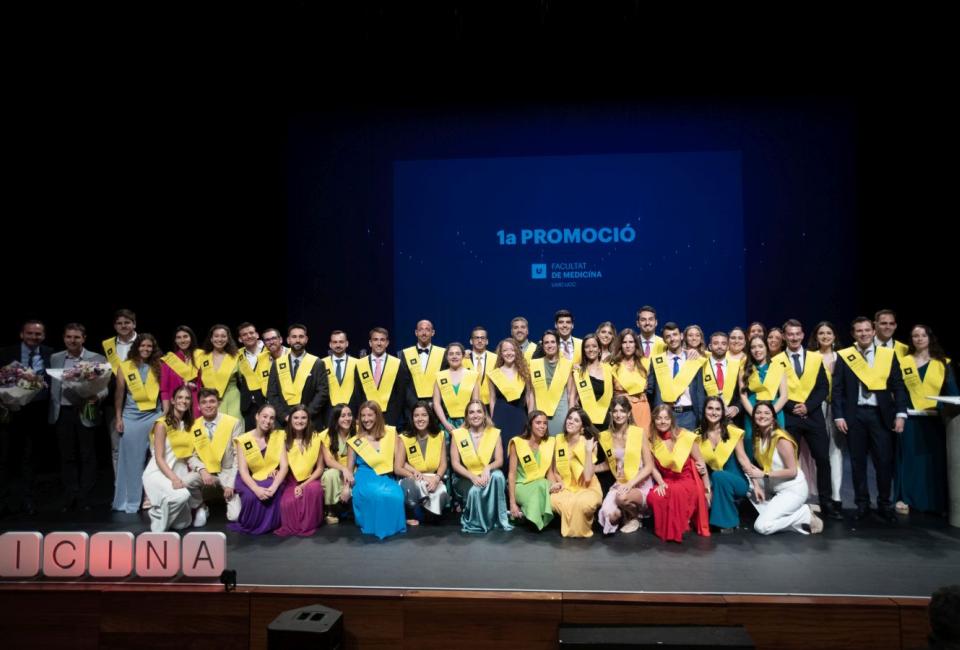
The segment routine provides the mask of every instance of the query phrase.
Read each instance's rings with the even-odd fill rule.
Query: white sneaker
[[[201,505],[196,511],[194,515],[193,522],[193,527],[204,527],[207,522],[209,512],[207,506]]]
[[[809,524],[811,534],[821,534],[824,528],[824,524],[822,520],[814,512],[811,506],[811,518]]]
[[[625,534],[629,534],[635,532],[641,528],[641,521],[637,518],[633,518],[621,527],[620,531]]]

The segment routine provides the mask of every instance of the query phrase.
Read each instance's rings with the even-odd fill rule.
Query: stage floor
[[[556,519],[543,533],[521,526],[510,532],[496,531],[484,536],[462,534],[453,516],[442,524],[421,526],[383,541],[362,534],[351,521],[323,527],[309,539],[282,539],[271,536],[251,537],[226,531],[222,504],[216,506],[205,530],[224,531],[228,537],[228,567],[237,570],[240,586],[276,586],[591,592],[885,596],[927,596],[940,586],[960,581],[960,529],[949,527],[942,518],[912,515],[891,526],[874,519],[855,526],[852,521],[828,522],[822,535],[779,534],[765,538],[748,529],[705,538],[690,534],[683,544],[661,542],[647,526],[634,534],[586,539],[563,539]],[[63,516],[48,512],[32,519],[6,519],[0,522],[0,530],[82,530],[91,533],[104,530],[128,530],[136,534],[149,530],[147,516],[103,512]]]

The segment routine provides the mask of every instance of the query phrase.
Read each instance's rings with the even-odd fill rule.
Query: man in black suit
[[[402,427],[406,420],[406,404],[409,386],[412,380],[406,365],[397,357],[387,354],[389,343],[389,331],[381,327],[374,327],[369,334],[370,354],[358,360],[355,384],[355,397],[351,406],[356,419],[359,415],[358,410],[361,403],[368,400],[378,402],[383,412],[385,423],[392,426]]]
[[[702,371],[706,359],[693,355],[688,355],[682,348],[682,336],[679,326],[671,321],[663,326],[663,338],[666,348],[665,352],[652,354],[650,368],[647,378],[647,394],[654,407],[664,403],[673,408],[678,426],[693,431],[699,426],[706,397]]]
[[[290,352],[281,356],[272,364],[268,381],[267,401],[276,409],[278,428],[284,424],[295,406],[304,403],[309,413],[315,430],[321,430],[325,426],[320,419],[329,399],[329,388],[326,372],[319,358],[304,351],[308,342],[307,327],[301,324],[295,324],[288,327],[287,342]]]
[[[803,348],[804,334],[802,325],[798,320],[790,319],[784,323],[783,329],[787,347],[785,353],[787,357],[788,399],[784,408],[785,428],[799,444],[800,439],[805,438],[816,465],[818,495],[822,514],[833,519],[843,519],[840,510],[830,498],[832,489],[829,456],[829,441],[822,406],[830,391],[826,368],[819,352],[807,351]]]
[[[871,456],[875,467],[878,493],[877,512],[882,519],[890,523],[896,522],[896,516],[891,504],[890,495],[894,463],[894,433],[902,433],[907,415],[908,402],[899,364],[893,349],[876,346],[874,325],[868,317],[858,317],[851,323],[855,345],[840,351],[834,371],[832,402],[833,412],[837,428],[848,436],[857,511],[854,519],[861,520],[870,513],[870,502],[867,481],[867,453]]]
[[[33,447],[49,440],[47,420],[49,389],[45,388],[37,393],[30,402],[20,409],[9,413],[9,422],[0,429],[0,517],[8,511],[9,475],[13,464],[19,464],[22,484],[21,504],[23,512],[29,515],[35,514],[33,487],[34,480]],[[0,350],[0,368],[16,361],[45,379],[46,369],[50,367],[51,347],[42,344],[45,339],[45,326],[40,320],[30,320],[23,324],[20,335],[21,343]]]

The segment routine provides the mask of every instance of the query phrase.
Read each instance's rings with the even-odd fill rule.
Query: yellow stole
[[[433,388],[445,354],[445,348],[432,345],[426,366],[421,365],[417,346],[408,347],[401,352],[406,362],[412,378],[418,399],[431,399],[433,394]]]
[[[772,470],[773,456],[777,446],[778,440],[783,439],[789,441],[794,448],[795,458],[798,458],[797,453],[797,443],[791,436],[781,429],[776,429],[772,435],[769,445],[764,449],[762,443],[761,436],[756,433],[754,442],[755,452],[755,457],[760,463],[763,470],[768,473]]]
[[[385,361],[379,386],[375,383],[372,365],[372,360],[370,356],[358,360],[361,383],[366,399],[376,401],[383,411],[387,410],[389,400],[393,390],[400,367],[400,359],[389,355],[385,355]]]
[[[703,379],[705,391],[708,396],[722,396],[725,406],[730,406],[737,387],[737,379],[741,365],[741,361],[737,359],[733,359],[726,357],[727,369],[724,376],[724,386],[722,391],[719,390],[716,379],[714,376],[713,367],[709,359],[704,363],[703,370]]]
[[[276,364],[281,393],[286,403],[292,407],[302,402],[302,395],[306,382],[318,360],[316,356],[306,353],[302,356],[295,378],[291,378],[292,364],[289,353],[277,359]]]
[[[531,341],[527,348],[523,353],[524,357],[528,362],[533,359],[533,355],[535,354],[537,345]]]
[[[626,393],[630,395],[639,395],[646,389],[647,383],[647,377],[641,374],[636,368],[629,370],[624,366],[618,364],[612,368],[613,374]]]
[[[672,365],[667,358],[666,353],[653,356],[652,367],[657,379],[657,385],[660,391],[662,401],[668,403],[674,403],[680,398],[706,360],[702,357],[695,360],[689,359],[685,360],[676,376],[672,376]]]
[[[946,375],[946,368],[943,362],[932,358],[927,366],[927,370],[922,381],[919,374],[914,355],[905,355],[900,359],[903,379],[910,396],[914,410],[928,410],[937,408],[937,402],[926,398],[929,396],[935,396],[940,394]]]
[[[166,437],[176,458],[181,459],[189,458],[193,454],[194,448],[193,437],[191,433],[185,430],[177,429],[172,429],[166,422],[166,417],[163,416],[155,420],[164,424],[166,431]],[[154,446],[154,431],[151,427],[150,436],[150,443],[152,449]]]
[[[721,439],[715,448],[707,436],[703,435],[700,441],[700,450],[706,464],[714,471],[719,471],[723,469],[730,456],[734,451],[737,444],[744,434],[744,430],[729,424],[726,429],[730,437],[725,441]]]
[[[384,435],[380,440],[380,447],[378,451],[368,440],[357,435],[350,438],[348,443],[357,455],[362,457],[367,464],[373,469],[376,474],[381,475],[392,473],[394,468],[394,454],[397,436],[395,428],[387,424]]]
[[[638,353],[643,359],[645,370],[649,373],[651,366],[651,361],[655,356],[666,353],[667,349],[666,345],[662,338],[655,335],[649,356],[645,357],[642,337],[638,334],[636,338],[637,342]]]
[[[226,414],[220,413],[220,419],[214,430],[213,439],[209,440],[203,417],[195,420],[192,432],[194,444],[198,457],[204,464],[207,471],[212,474],[220,473],[224,453],[230,441],[230,437],[235,425],[239,420]]]
[[[535,480],[544,478],[550,466],[554,453],[555,437],[547,437],[540,442],[538,449],[542,463],[538,461],[534,452],[530,446],[529,441],[519,436],[510,439],[510,444],[515,446],[518,462],[522,466],[524,473],[523,485]]]
[[[887,389],[887,380],[892,368],[892,364],[895,353],[892,348],[875,347],[875,355],[874,366],[870,367],[865,358],[854,345],[838,352],[838,357],[844,361],[851,370],[870,391],[881,391]]]
[[[680,429],[679,433],[672,450],[668,449],[658,433],[653,443],[653,453],[662,466],[675,472],[680,473],[683,469],[686,462],[690,455],[693,445],[699,440],[699,436],[685,429]]]
[[[159,395],[159,382],[152,368],[148,368],[145,385],[141,379],[138,366],[131,360],[125,360],[120,365],[127,387],[137,406],[140,411],[150,411],[157,408],[157,399]]]
[[[611,472],[618,482],[625,483],[634,477],[640,470],[643,458],[642,451],[644,432],[642,428],[634,425],[628,425],[624,445],[624,474],[622,478],[617,476],[615,466],[616,462],[613,435],[609,429],[599,433],[599,441],[608,463],[610,463]]]
[[[893,349],[898,360],[899,361],[908,353],[909,347],[907,344],[895,340],[894,342]]]
[[[192,364],[188,364],[173,352],[168,352],[162,357],[162,361],[185,382],[193,381],[197,377],[198,371]]]
[[[495,366],[496,360],[496,354],[489,351],[485,351],[484,375],[480,378],[481,382],[480,391],[480,399],[484,405],[489,404],[489,371]],[[468,353],[463,359],[463,367],[475,370],[471,357]]]
[[[460,456],[461,464],[472,473],[478,476],[482,474],[484,467],[492,461],[496,444],[500,437],[500,430],[490,426],[484,432],[479,443],[479,451],[474,448],[472,441],[472,437],[467,429],[463,428],[455,429],[452,434]]]
[[[777,355],[769,363],[764,382],[760,382],[759,373],[756,366],[753,368],[748,381],[748,389],[755,394],[757,401],[771,401],[776,399],[779,390],[782,377],[787,370],[787,364],[786,360]]]
[[[246,383],[248,390],[253,391],[260,390],[263,396],[267,395],[268,384],[271,362],[271,355],[265,347],[262,352],[257,355],[255,368],[251,368],[243,352],[238,355],[238,367]]]
[[[315,432],[311,437],[306,446],[302,450],[298,441],[294,441],[287,452],[288,459],[288,463],[290,470],[297,481],[305,481],[316,469],[317,463],[326,440],[324,434]]]
[[[420,473],[435,473],[440,465],[444,437],[441,433],[436,435],[427,435],[426,458],[422,455],[416,435],[411,436],[401,435],[401,440],[404,446],[407,461]]]
[[[330,394],[330,404],[334,405],[341,404],[349,404],[352,398],[355,388],[355,376],[357,365],[357,360],[347,354],[343,372],[343,384],[339,383],[336,376],[334,359],[329,356],[324,357],[323,361],[326,371]]]
[[[579,443],[573,446],[568,445],[565,434],[561,433],[553,437],[555,443],[554,462],[565,488],[575,492],[583,489],[579,482],[583,473],[586,458],[585,445],[586,440],[581,433]]]
[[[110,364],[114,374],[117,374],[118,369],[123,360],[119,358],[119,356],[116,350],[116,337],[111,337],[103,341],[103,348],[105,357]]]
[[[807,400],[815,385],[818,374],[823,364],[822,356],[819,352],[807,351],[803,369],[803,376],[798,378],[788,350],[786,354],[788,389],[788,399],[795,402],[801,403]]]
[[[347,466],[348,458],[348,448],[349,438],[340,445],[339,445],[336,456],[336,460],[345,467]],[[332,439],[328,429],[325,429],[318,434],[323,445],[332,453]],[[337,432],[333,435],[339,435]]]
[[[514,377],[511,379],[504,374],[502,368],[493,368],[487,372],[487,378],[496,386],[507,401],[514,401],[522,396],[526,387],[525,382],[514,367]]]
[[[253,430],[235,438],[239,449],[246,459],[248,468],[253,478],[258,481],[266,479],[272,471],[278,468],[284,446],[285,432],[281,430],[275,430],[269,435],[265,452],[262,455],[254,436]]]
[[[201,378],[205,387],[210,387],[215,388],[218,392],[222,401],[231,376],[236,370],[238,363],[238,355],[231,355],[225,354],[219,369],[214,369],[213,357],[213,353],[207,353],[199,350],[195,356],[196,363],[201,373]]]
[[[596,397],[589,374],[585,371],[580,374],[580,378],[575,382],[579,397],[581,406],[587,413],[593,423],[598,424],[603,422],[607,414],[613,395],[613,373],[609,364],[602,363],[601,367],[603,375],[604,387],[600,398]]]
[[[536,407],[550,417],[554,415],[564,390],[566,390],[568,378],[572,370],[573,364],[564,357],[560,356],[557,363],[552,381],[547,387],[546,379],[545,358],[533,359],[530,363],[531,376],[536,402]]]
[[[447,369],[437,373],[437,380],[440,394],[448,415],[455,418],[460,418],[464,417],[466,406],[472,398],[473,389],[476,384],[478,377],[476,372],[472,370],[463,370],[461,382],[455,393],[451,376],[451,371]]]

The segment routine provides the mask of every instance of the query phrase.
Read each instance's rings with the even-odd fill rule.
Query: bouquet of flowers
[[[18,410],[31,401],[46,384],[43,376],[15,361],[0,369],[0,402],[10,410],[14,411]]]
[[[99,393],[106,390],[112,376],[112,371],[109,363],[96,363],[85,361],[81,361],[72,367],[64,369],[48,369],[47,374],[63,382],[64,391],[69,391],[69,398],[71,402],[83,400],[85,401],[97,398]],[[96,413],[96,405],[87,402],[84,406],[84,417],[93,420]]]

